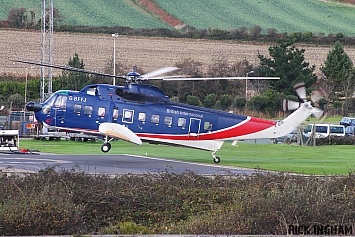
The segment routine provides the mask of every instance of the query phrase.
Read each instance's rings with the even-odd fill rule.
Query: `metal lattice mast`
[[[41,63],[47,62],[46,63],[52,64],[53,60],[52,61],[53,51],[53,11],[54,13],[53,6],[53,0],[42,0],[42,24],[41,29],[42,33],[41,44]],[[47,68],[43,66],[41,68],[41,80],[42,78],[40,95],[41,97],[41,102],[43,102],[51,96],[52,92],[52,68]],[[49,2],[49,7],[47,7],[47,2]]]

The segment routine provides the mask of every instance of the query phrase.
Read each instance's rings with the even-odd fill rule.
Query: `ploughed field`
[[[270,44],[236,42],[234,41],[220,41],[164,38],[136,37],[119,36],[116,40],[116,61],[121,62],[128,67],[135,65],[139,67],[144,72],[148,72],[164,66],[174,66],[175,63],[187,58],[202,62],[206,66],[217,60],[240,61],[245,59],[255,66],[259,65],[258,53],[265,55],[269,57],[268,49]],[[76,53],[85,62],[85,69],[100,72],[107,72],[107,68],[112,64],[114,41],[110,34],[86,34],[64,33],[55,33],[53,41],[53,64],[67,65],[69,59]],[[32,67],[28,65],[20,63],[15,63],[9,59],[14,56],[22,57],[34,60],[40,60],[41,54],[41,31],[29,31],[0,29],[0,74],[7,74],[11,73],[24,76],[27,68],[31,76],[39,75],[40,71],[38,67]],[[318,47],[305,45],[297,45],[297,48],[305,48],[305,61],[312,65],[316,65],[316,72],[319,72],[319,68],[323,65],[328,53],[332,48],[331,46]],[[355,47],[343,47],[352,60],[355,60]],[[52,74],[57,75],[61,73],[61,70],[54,70]]]

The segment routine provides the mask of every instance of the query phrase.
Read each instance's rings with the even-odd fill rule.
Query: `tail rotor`
[[[320,99],[324,98],[326,97],[326,93],[321,89],[315,91],[310,95],[311,101],[308,101],[307,98],[305,84],[306,83],[302,82],[294,85],[294,88],[298,96],[303,102],[304,103],[295,102],[297,101],[284,100],[282,105],[284,111],[295,110],[302,106],[304,104],[311,107],[312,109],[312,115],[316,118],[321,120],[323,122],[326,117],[326,113],[324,113],[324,111],[317,107],[313,107],[311,104],[312,102],[314,103],[318,103]]]

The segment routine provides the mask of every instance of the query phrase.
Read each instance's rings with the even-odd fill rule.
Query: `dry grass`
[[[135,37],[120,36],[116,41],[117,59],[122,61],[126,65],[137,65],[142,71],[147,72],[165,66],[172,66],[183,59],[188,58],[203,62],[207,65],[215,60],[224,59],[230,61],[240,61],[245,59],[254,65],[258,65],[259,61],[257,57],[258,53],[269,56],[268,51],[269,45],[247,43],[182,39],[155,38]],[[54,33],[54,49],[53,62],[56,64],[66,65],[70,57],[77,53],[86,65],[86,69],[104,72],[107,64],[111,61],[113,54],[113,40],[111,35],[94,34]],[[10,61],[8,57],[15,56],[25,57],[35,60],[40,60],[41,33],[38,31],[29,31],[0,29],[0,74],[9,73],[24,75],[25,71],[26,65]],[[317,72],[324,62],[328,53],[332,47],[312,47],[303,45],[297,47],[306,49],[305,56],[305,60],[312,65],[316,65]],[[346,53],[353,59],[355,59],[355,47],[345,47]],[[29,70],[30,75],[34,75],[39,74],[39,69],[34,69]],[[53,71],[54,74],[62,73],[59,71]]]

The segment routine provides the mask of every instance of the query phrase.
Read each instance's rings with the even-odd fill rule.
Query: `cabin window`
[[[328,126],[316,126],[316,132],[319,133],[327,133],[328,131]]]
[[[96,95],[96,87],[89,87],[91,88],[87,88],[87,94],[90,95],[94,95],[92,96]]]
[[[344,132],[344,128],[342,127],[332,127],[331,125],[330,129],[330,133],[337,134],[343,134]]]
[[[204,124],[204,130],[211,131],[212,129],[212,122],[206,121]]]
[[[172,117],[170,116],[165,116],[164,123],[165,124],[169,126],[169,128],[172,124]]]
[[[116,108],[114,108],[113,111],[113,119],[116,120],[117,120],[117,119],[119,115],[119,110]]]
[[[155,114],[153,114],[151,118],[151,122],[157,124],[159,123],[160,116]]]
[[[123,113],[123,122],[131,123],[133,122],[133,118],[134,112],[133,110],[124,110]]]
[[[105,115],[106,109],[103,107],[99,107],[98,110],[98,116],[104,117]]]
[[[87,115],[91,116],[92,115],[93,107],[91,106],[84,106],[84,114]]]
[[[146,118],[146,113],[140,112],[138,116],[138,120],[142,122],[145,122]]]
[[[74,104],[73,109],[74,113],[78,113],[76,114],[80,115],[82,106],[79,104]]]
[[[186,118],[178,118],[178,126],[184,128],[186,125]]]
[[[54,105],[56,107],[62,108],[66,108],[67,98],[66,96],[59,95],[56,99]]]

